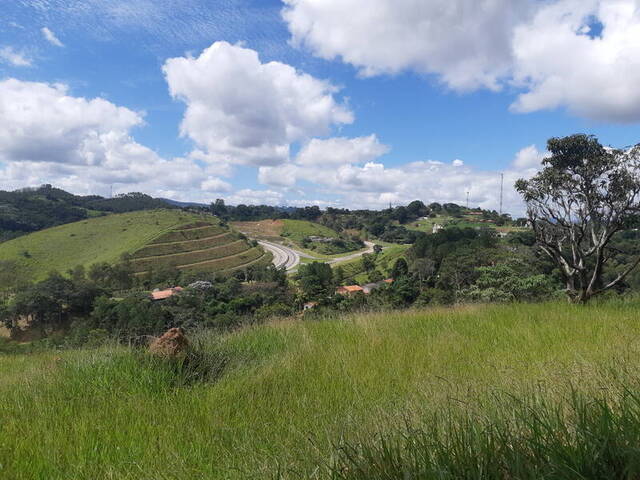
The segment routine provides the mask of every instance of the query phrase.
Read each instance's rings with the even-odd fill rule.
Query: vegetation
[[[9,192],[0,190],[0,242],[28,233],[55,226],[109,213],[121,213],[134,211],[171,207],[165,201],[153,198],[140,193],[132,193],[121,195],[108,199],[98,196],[77,196],[48,185],[44,185],[38,188],[30,188]]]
[[[442,478],[515,478],[531,465],[542,478],[581,478],[568,470],[568,466],[585,478],[626,478],[620,471],[634,475],[638,429],[636,372],[640,366],[637,338],[640,333],[635,302],[611,302],[584,307],[562,304],[488,306],[348,316],[316,322],[288,320],[269,323],[222,335],[203,333],[192,336],[197,362],[179,364],[151,359],[133,347],[114,346],[90,349],[3,355],[0,364],[0,476],[13,479],[190,478],[250,479],[255,478],[402,478],[442,467]],[[603,399],[585,406],[583,399]],[[627,388],[627,398],[616,396]],[[430,434],[439,432],[432,445]]]
[[[116,214],[89,219],[40,231],[0,244],[0,269],[9,272],[16,267],[21,273],[20,282],[43,279],[50,271],[65,272],[79,265],[87,269],[94,264],[104,263],[113,264],[121,261],[124,255],[129,255],[128,261],[134,273],[144,273],[159,269],[174,268],[213,271],[231,270],[259,260],[264,256],[263,263],[267,263],[271,257],[258,248],[253,248],[246,240],[217,224],[217,220],[213,217],[174,210],[148,210],[123,214]]]
[[[543,161],[545,168],[530,180],[519,180],[516,186],[527,204],[529,218],[539,246],[557,265],[566,285],[566,293],[571,301],[582,303],[620,284],[640,262],[639,254],[621,272],[608,282],[602,282],[606,265],[620,252],[612,246],[615,234],[629,228],[636,222],[640,201],[640,145],[625,151],[604,148],[593,136],[574,135],[569,137],[549,139],[547,148],[552,154]]]
[[[0,261],[16,264],[23,273],[26,280],[43,279],[51,271],[65,272],[73,267],[81,265],[87,268],[92,264],[102,262],[113,263],[119,261],[123,253],[134,252],[164,232],[176,226],[202,220],[202,216],[183,212],[178,210],[147,210],[137,212],[93,218],[40,231],[0,244]]]

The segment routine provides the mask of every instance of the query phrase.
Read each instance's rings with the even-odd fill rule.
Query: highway
[[[276,243],[260,240],[257,242],[266,250],[273,254],[273,264],[279,268],[283,266],[288,271],[295,269],[300,262],[300,253],[288,247]]]
[[[300,257],[316,258],[312,256],[277,243],[260,240],[257,242],[266,250],[273,254],[273,264],[279,268],[284,266],[287,271],[291,271],[297,268],[300,262]],[[366,253],[372,253],[373,251],[374,244],[370,242],[365,242],[367,249],[365,250],[341,257],[329,259],[326,263],[336,263],[351,260],[359,257]],[[319,261],[323,261],[322,259],[318,259]]]

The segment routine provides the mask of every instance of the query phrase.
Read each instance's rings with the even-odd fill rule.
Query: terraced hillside
[[[123,253],[131,253],[135,256],[134,265],[138,272],[167,265],[190,270],[217,270],[229,271],[259,262],[270,262],[271,256],[258,247],[252,247],[249,243],[219,224],[214,217],[187,213],[177,210],[160,209],[110,215],[75,222],[36,232],[0,244],[0,267],[7,262],[16,266],[24,280],[41,280],[51,271],[65,272],[78,265],[88,266],[100,262],[113,263],[119,261]]]
[[[133,253],[132,263],[136,273],[141,274],[155,269],[169,266],[188,271],[229,271],[255,264],[268,264],[271,260],[271,255],[266,253],[259,247],[253,247],[239,234],[211,221],[200,220],[171,230],[159,236],[140,249]]]

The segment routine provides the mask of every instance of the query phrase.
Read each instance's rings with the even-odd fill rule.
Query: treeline
[[[104,198],[96,195],[86,196],[78,196],[48,185],[43,185],[37,188],[30,188],[13,191],[0,191],[0,242],[28,233],[63,224],[82,220],[92,216],[96,216],[111,213],[122,213],[140,210],[162,208],[174,208],[167,204],[164,200],[156,199],[141,193],[131,193],[118,195],[112,198]]]
[[[127,342],[144,341],[144,336],[157,335],[172,327],[228,329],[276,315],[289,315],[294,313],[297,304],[293,290],[288,286],[285,271],[271,266],[252,266],[225,276],[208,273],[189,273],[170,268],[155,271],[143,276],[135,276],[127,258],[115,265],[101,263],[93,265],[88,269],[77,267],[63,275],[54,271],[44,280],[33,283],[25,283],[8,291],[0,292],[0,322],[18,338],[23,334],[35,333],[68,345],[79,345],[110,337]],[[180,293],[159,301],[154,301],[149,293],[151,289],[173,287],[184,286]]]

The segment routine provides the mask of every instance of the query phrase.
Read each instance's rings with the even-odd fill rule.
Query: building
[[[314,308],[319,304],[316,302],[308,302],[303,305],[303,311],[309,310]]]
[[[352,285],[348,286],[343,286],[339,287],[336,289],[336,293],[344,295],[352,295],[359,292],[363,292],[364,294],[364,289],[358,285]]]
[[[444,226],[440,224],[434,224],[432,228],[432,233],[434,234],[444,229]]]
[[[168,289],[162,290],[157,289],[151,292],[151,298],[155,301],[159,300],[163,300],[183,291],[182,287],[176,286],[178,287],[173,287]]]

